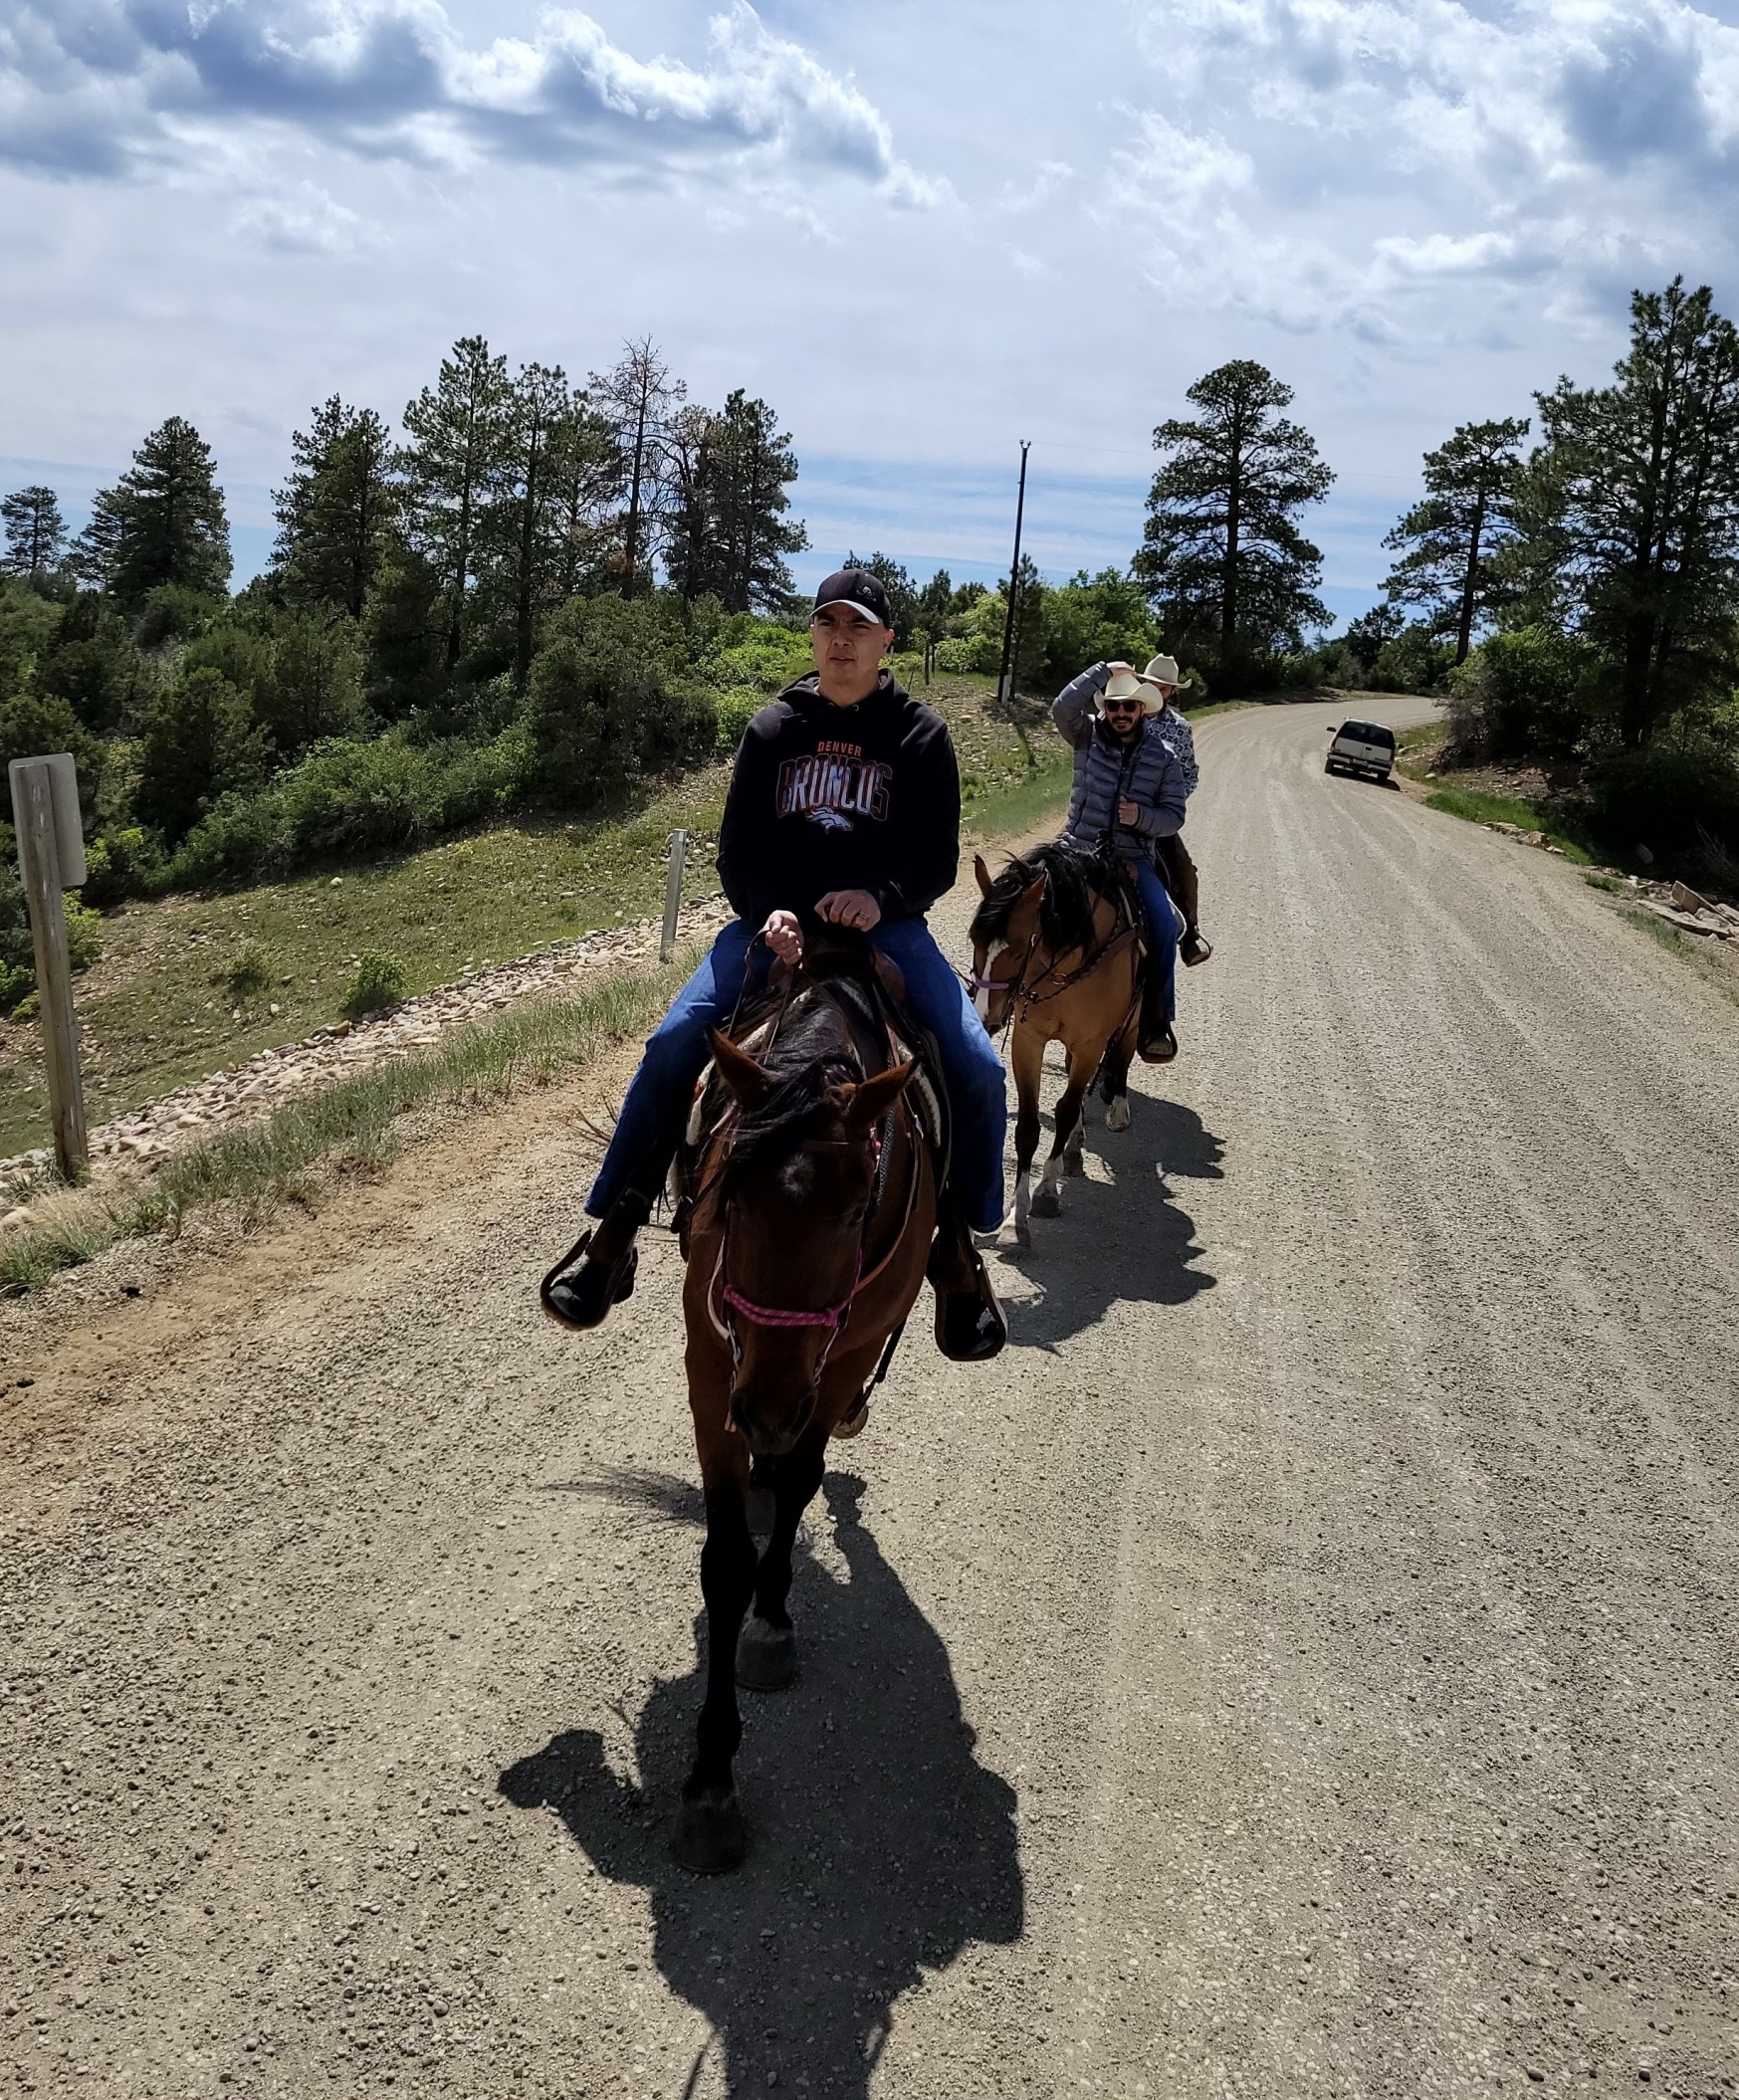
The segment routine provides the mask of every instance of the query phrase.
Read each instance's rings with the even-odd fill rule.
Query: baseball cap
[[[828,605],[839,604],[857,612],[885,629],[894,625],[887,592],[880,579],[871,572],[860,568],[848,568],[833,573],[822,582],[816,593],[813,611],[818,612]]]

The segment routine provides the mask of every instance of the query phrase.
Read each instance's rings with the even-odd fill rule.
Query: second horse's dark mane
[[[972,923],[971,936],[976,943],[1004,939],[1015,905],[1037,878],[1046,879],[1039,905],[1040,937],[1054,954],[1087,945],[1091,938],[1095,908],[1100,897],[1116,896],[1119,877],[1113,858],[1101,851],[1086,851],[1059,840],[1042,843],[1024,855],[1013,857],[985,894]]]

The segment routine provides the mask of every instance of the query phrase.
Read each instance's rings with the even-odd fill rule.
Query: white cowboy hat
[[[1181,689],[1184,683],[1177,660],[1170,656],[1157,656],[1148,663],[1142,677],[1149,683],[1167,685],[1175,689]]]
[[[1101,709],[1108,700],[1140,699],[1145,714],[1157,713],[1160,705],[1158,697],[1144,678],[1128,668],[1120,668],[1113,671],[1109,680],[1101,695]]]

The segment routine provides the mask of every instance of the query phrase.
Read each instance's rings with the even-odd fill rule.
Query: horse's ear
[[[916,1061],[908,1060],[856,1085],[844,1119],[848,1131],[854,1135],[869,1130],[883,1117],[908,1086],[916,1070]]]
[[[760,1106],[776,1083],[775,1078],[752,1056],[716,1028],[710,1035],[716,1069],[731,1091],[744,1106],[752,1110]]]
[[[1028,905],[1037,906],[1046,885],[1047,877],[1041,872],[1027,887],[1022,893],[1016,908]]]
[[[992,879],[981,854],[976,854],[974,860],[974,871],[981,895],[988,895],[992,886]]]

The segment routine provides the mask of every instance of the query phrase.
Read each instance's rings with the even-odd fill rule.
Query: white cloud
[[[933,204],[946,192],[897,156],[888,123],[858,88],[821,65],[799,44],[771,33],[744,0],[711,19],[706,64],[637,57],[613,43],[593,17],[571,9],[545,13],[537,35],[468,48],[437,0],[24,0],[0,27],[0,157],[55,173],[114,176],[147,160],[184,161],[213,129],[288,129],[367,155],[458,168],[489,160],[592,168],[640,182],[733,165],[761,180],[784,170],[833,173],[868,184],[899,205]]]
[[[325,188],[305,180],[286,193],[256,196],[242,203],[231,216],[231,227],[238,235],[269,250],[284,253],[349,255],[365,244],[368,235],[360,215],[334,200]]]
[[[1192,110],[1191,129],[1150,114],[1143,147],[1120,156],[1105,185],[1109,205],[1143,214],[1154,228],[1155,258],[1197,268],[1210,295],[1297,324],[1340,324],[1405,335],[1409,301],[1474,277],[1517,285],[1553,276],[1561,300],[1583,282],[1604,299],[1625,258],[1724,247],[1739,184],[1739,29],[1675,0],[1517,0],[1479,12],[1457,0],[1155,0],[1143,10],[1143,41],[1177,86],[1170,105]]]

